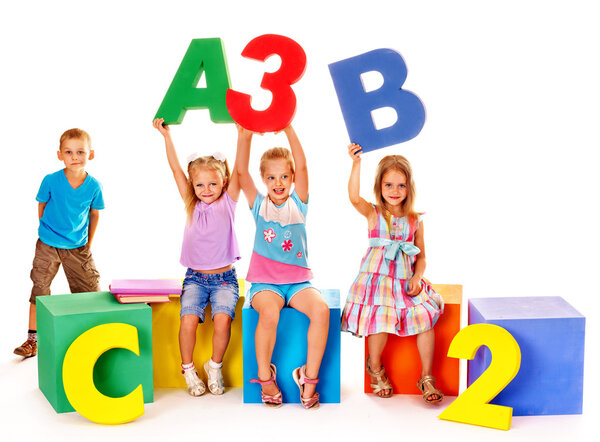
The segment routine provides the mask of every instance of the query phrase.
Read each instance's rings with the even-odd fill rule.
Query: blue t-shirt
[[[43,215],[40,221],[38,232],[40,240],[46,244],[57,248],[70,249],[80,247],[86,244],[88,240],[89,214],[90,209],[104,209],[104,203],[101,184],[88,173],[87,177],[77,189],[73,189],[66,177],[64,170],[60,170],[54,173],[46,175],[42,182],[36,198],[39,203],[46,203]]]

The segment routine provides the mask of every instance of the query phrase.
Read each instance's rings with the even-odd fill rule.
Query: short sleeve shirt
[[[251,282],[263,283],[288,284],[309,281],[313,276],[308,263],[308,253],[306,239],[305,219],[308,207],[294,191],[281,207],[276,205],[268,198],[258,192],[251,210],[256,223],[256,230],[254,248],[246,279]]]
[[[209,204],[197,200],[191,220],[185,227],[180,262],[183,266],[197,270],[209,270],[224,267],[240,259],[240,254],[234,226],[236,202],[232,200],[226,191],[219,199]]]
[[[37,202],[46,204],[40,223],[38,231],[40,240],[46,244],[55,247],[65,249],[71,249],[83,246],[88,242],[89,214],[90,209],[100,210],[105,208],[104,203],[101,184],[89,174],[81,185],[75,190],[67,180],[64,170],[60,170],[54,173],[46,175],[42,182],[36,198]]]

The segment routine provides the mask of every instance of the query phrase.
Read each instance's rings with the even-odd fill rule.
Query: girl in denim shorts
[[[236,206],[240,191],[238,176],[235,170],[230,174],[226,159],[221,153],[205,156],[192,155],[188,160],[187,176],[180,165],[170,134],[169,127],[163,124],[164,119],[154,119],[153,126],[164,136],[167,158],[180,194],[186,206],[187,218],[180,261],[187,269],[181,299],[181,318],[179,336],[179,343],[182,362],[182,373],[185,378],[189,393],[194,396],[201,396],[207,388],[198,375],[193,360],[197,325],[205,320],[205,308],[210,301],[214,327],[212,356],[204,365],[210,392],[217,395],[224,394],[224,384],[221,370],[223,357],[230,339],[230,328],[239,294],[238,281],[233,263],[241,258],[233,226]]]

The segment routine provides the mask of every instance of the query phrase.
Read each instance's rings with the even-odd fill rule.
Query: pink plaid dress
[[[378,212],[377,224],[373,230],[369,231],[369,247],[361,262],[360,271],[350,289],[342,316],[342,331],[348,331],[359,336],[366,336],[383,332],[404,336],[419,334],[432,328],[443,311],[444,305],[441,296],[434,291],[429,281],[422,279],[420,293],[415,296],[408,296],[409,281],[412,276],[416,256],[420,251],[414,244],[414,235],[419,222],[411,222],[405,217],[391,217],[391,232],[383,216]]]

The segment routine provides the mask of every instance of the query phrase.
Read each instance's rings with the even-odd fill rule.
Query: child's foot
[[[274,383],[272,384],[264,385],[261,387],[261,391],[266,395],[270,396],[274,396],[281,392],[277,385]]]
[[[373,370],[370,362],[370,358],[367,358],[367,366],[366,370],[372,380],[370,385],[373,390],[373,393],[377,395],[382,398],[387,398],[391,397],[393,393],[392,386],[387,376],[386,376],[384,367],[380,365],[380,366],[377,370]]]
[[[216,364],[210,358],[204,365],[204,369],[208,377],[208,387],[210,392],[215,395],[223,395],[225,387],[221,369],[223,364]]]
[[[261,394],[262,402],[267,406],[273,408],[279,408],[282,404],[282,396],[281,392],[278,387],[276,381],[276,368],[274,364],[270,364],[270,368],[271,376],[269,380],[263,381],[259,379],[251,379],[249,383],[257,383],[261,385]]]
[[[27,358],[32,357],[37,355],[37,342],[29,339],[20,346],[14,349],[14,354]]]
[[[188,391],[190,395],[195,396],[200,396],[205,393],[206,387],[204,383],[198,376],[193,363],[186,365],[182,365],[182,373],[186,381]]]
[[[435,403],[440,402],[443,398],[443,393],[435,387],[435,379],[432,375],[428,375],[423,377],[417,382],[417,386],[422,393],[423,398],[426,403]]]
[[[312,398],[315,394],[316,390],[316,384],[306,383],[304,386],[302,396],[304,399],[308,399]]]
[[[306,377],[305,369],[306,365],[295,369],[292,374],[295,382],[300,390],[300,397],[302,405],[307,409],[315,409],[319,408],[319,393],[315,393],[316,385],[320,380],[317,378],[313,379]]]

